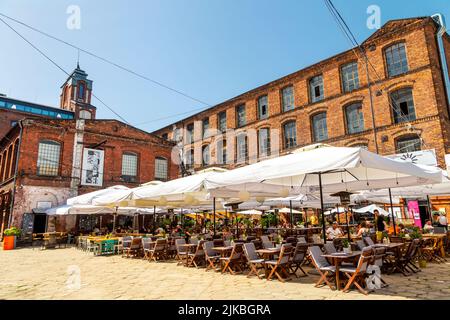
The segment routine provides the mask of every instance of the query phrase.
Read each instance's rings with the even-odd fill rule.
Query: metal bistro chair
[[[255,274],[259,279],[263,279],[262,278],[259,273],[260,268],[261,269],[265,269],[265,260],[259,257],[256,251],[256,248],[253,242],[249,242],[251,243],[246,243],[243,245],[244,253],[246,257],[250,270],[248,274],[247,273],[247,277],[249,277],[253,274]]]

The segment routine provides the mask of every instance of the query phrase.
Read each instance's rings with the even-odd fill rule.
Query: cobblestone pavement
[[[312,284],[319,279],[316,274],[286,282],[260,280],[254,277],[248,278],[244,275],[224,275],[215,272],[181,266],[172,261],[168,262],[150,263],[140,259],[128,259],[117,256],[94,256],[80,251],[74,248],[47,250],[25,248],[9,251],[0,250],[0,299],[352,299],[450,299],[450,261],[444,264],[429,264],[423,271],[408,277],[399,274],[383,276],[390,286],[365,296],[356,291],[348,293],[332,291],[328,287],[316,288]],[[81,280],[80,286],[77,286],[77,279]]]

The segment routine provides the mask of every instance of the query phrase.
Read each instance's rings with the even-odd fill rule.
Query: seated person
[[[434,228],[430,220],[426,220],[425,223],[424,227],[423,228],[423,232],[426,233],[433,233],[434,229]]]
[[[358,229],[358,231],[356,235],[357,237],[361,237],[368,236],[370,234],[370,230],[367,226],[367,225],[366,221],[362,221],[359,226]]]
[[[390,220],[387,224],[388,228],[388,230],[387,230],[389,235],[393,235],[394,233],[394,226],[392,222]],[[395,225],[395,234],[399,234],[400,233],[400,229],[398,225]]]
[[[328,240],[332,240],[336,238],[337,237],[342,236],[343,234],[342,230],[340,229],[337,222],[336,221],[331,224],[333,225],[329,227],[326,231],[327,238]]]

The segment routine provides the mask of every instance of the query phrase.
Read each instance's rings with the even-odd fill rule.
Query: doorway
[[[44,214],[35,213],[34,217],[33,232],[34,233],[45,233],[46,231],[47,220],[47,216],[48,215]]]

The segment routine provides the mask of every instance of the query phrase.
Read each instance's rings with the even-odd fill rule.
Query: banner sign
[[[83,160],[81,180],[81,185],[98,186],[102,187],[103,181],[104,152],[103,150],[92,149],[88,148],[84,148],[83,153]]]
[[[386,157],[391,158],[397,160],[414,163],[415,164],[419,164],[432,166],[436,166],[438,165],[436,156],[435,149],[430,149],[428,150],[423,150],[411,152],[401,153],[399,154],[389,155]]]
[[[420,217],[419,204],[417,200],[410,200],[412,201],[408,201],[408,218],[410,219],[414,219],[414,224],[419,227],[420,227],[421,229],[422,225]]]

